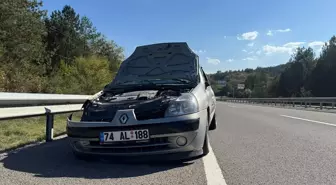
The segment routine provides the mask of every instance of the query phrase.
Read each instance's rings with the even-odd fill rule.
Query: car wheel
[[[209,145],[208,136],[208,132],[206,132],[205,137],[204,143],[203,146],[202,150],[203,148],[203,156],[206,156],[209,152]]]
[[[217,114],[215,114],[209,126],[209,130],[215,130],[217,126],[216,115]]]
[[[203,152],[203,153],[202,157],[206,156],[209,152],[209,148],[208,135],[208,130],[211,128],[206,127],[205,134],[204,143],[202,148]],[[210,121],[210,116],[208,112],[208,125]]]

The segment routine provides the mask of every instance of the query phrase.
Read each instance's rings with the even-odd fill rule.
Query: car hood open
[[[193,83],[198,83],[198,72],[199,59],[197,55],[193,52],[185,42],[173,42],[171,43],[162,43],[154,44],[150,45],[138,46],[135,50],[121,65],[117,75],[116,76],[109,86],[116,86],[123,83],[136,80],[163,79],[186,79]]]

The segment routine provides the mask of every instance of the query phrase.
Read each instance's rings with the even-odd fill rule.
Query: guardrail
[[[281,98],[231,98],[217,97],[217,99],[221,101],[234,102],[242,103],[259,104],[274,104],[275,106],[279,105],[280,106],[292,106],[294,107],[298,105],[306,108],[310,107],[315,106],[319,107],[321,109],[325,108],[329,108],[334,109],[335,107],[336,101],[336,97],[301,97]]]
[[[89,95],[81,95],[59,94],[55,94],[33,93],[8,93],[0,92],[0,108],[3,107],[11,107],[28,106],[49,105],[75,104],[81,103],[92,96]]]
[[[31,93],[0,93],[0,120],[5,120],[21,118],[30,117],[41,116],[46,115],[46,141],[48,142],[53,140],[53,135],[54,115],[57,114],[67,113],[80,111],[83,104],[86,100],[91,98],[96,95],[75,95],[53,94]]]

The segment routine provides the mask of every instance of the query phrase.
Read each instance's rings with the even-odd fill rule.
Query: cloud
[[[229,59],[225,61],[228,62],[230,63],[234,61],[234,59]]]
[[[257,53],[255,54],[260,55],[262,52],[262,50],[259,50],[255,52]]]
[[[254,46],[254,42],[250,42],[252,43],[247,44],[247,46],[252,47]]]
[[[314,52],[321,53],[322,49],[322,48],[325,44],[325,42],[319,41],[314,41],[309,43],[308,42],[308,46],[314,49],[316,51]]]
[[[325,42],[319,41],[316,41],[308,43],[308,46],[311,47],[321,47],[325,45]]]
[[[295,48],[299,47],[299,46],[304,44],[306,42],[290,42],[288,43],[287,43],[283,45],[284,47]]]
[[[268,33],[267,31],[266,35],[271,36],[272,36],[276,33],[278,32],[281,33],[289,32],[292,30],[289,28],[285,29],[281,29],[273,30],[268,30]]]
[[[224,39],[228,38],[226,37],[228,36],[224,36]]]
[[[289,53],[292,52],[292,48],[289,48],[281,46],[277,46],[265,45],[264,47],[263,45],[263,50],[266,54],[279,53],[287,53],[285,52]]]
[[[248,61],[252,61],[257,60],[257,57],[255,56],[251,57],[248,57],[241,60]]]
[[[192,49],[193,52],[197,54],[201,54],[206,53],[206,50],[201,50],[203,49],[198,50]]]
[[[290,32],[292,30],[289,28],[285,29],[281,29],[275,30],[277,32]]]
[[[252,51],[248,52],[248,54],[253,54],[254,52],[255,51]]]
[[[244,49],[241,51],[246,52],[248,51]]]
[[[304,44],[306,42],[290,42],[288,43],[287,43],[281,46],[277,46],[267,45],[263,46],[263,50],[266,54],[279,53],[285,53],[292,54],[295,50],[297,48]]]
[[[259,33],[257,31],[253,31],[251,32],[247,32],[237,36],[237,39],[240,40],[255,40],[257,37]]]
[[[219,59],[211,58],[208,57],[206,58],[208,63],[215,65],[219,64],[220,62],[220,60]]]

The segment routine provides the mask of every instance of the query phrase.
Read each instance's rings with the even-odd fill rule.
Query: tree
[[[88,56],[90,54],[94,54],[93,49],[93,45],[102,35],[99,31],[98,33],[96,27],[93,26],[93,24],[89,18],[85,16],[83,16],[80,21],[80,39],[81,37],[83,44],[84,42],[84,56]]]
[[[335,73],[336,75],[336,38],[334,35],[329,41],[327,45],[326,43],[322,49],[321,55],[317,61],[316,67],[312,73],[310,80],[309,87],[312,91],[312,93],[316,96],[335,96],[336,94],[336,87],[333,86],[336,82]]]
[[[51,56],[51,69],[58,69],[61,60],[68,64],[74,61],[75,57],[81,56],[84,50],[86,42],[80,37],[80,17],[71,6],[65,6],[62,11],[57,10],[52,12],[50,18],[45,18],[45,24],[48,31],[48,34],[46,39],[47,43],[47,47],[48,51]]]
[[[47,13],[41,9],[42,3],[35,0],[4,0],[0,2],[0,69],[2,78],[0,83],[2,91],[34,92],[42,90],[43,79],[42,75],[44,72],[41,66],[45,58],[45,45],[43,41],[43,38],[45,34],[45,28],[42,19]]]
[[[254,87],[256,77],[255,74],[251,74],[249,75],[248,75],[244,83],[246,88],[251,89],[255,88]]]
[[[30,61],[34,61],[39,60],[42,56],[44,48],[44,45],[42,41],[45,31],[43,22],[41,21],[41,17],[45,16],[45,11],[39,10],[42,5],[42,2],[23,0],[2,0],[0,3],[0,42],[1,54],[0,63],[7,62],[11,62],[20,63]]]
[[[100,36],[100,37],[94,40],[91,46],[92,53],[98,56],[105,57],[108,59],[109,63],[109,67],[111,71],[115,73],[119,67],[121,63],[124,58],[123,51],[123,49],[117,45],[114,41],[108,41],[106,37],[104,36]]]
[[[312,48],[307,48],[307,49],[303,47],[304,48],[298,48],[296,52],[289,61],[290,65],[280,76],[280,77],[277,90],[277,95],[286,97],[293,96],[300,96],[300,91],[301,87],[304,87],[308,78],[315,66],[314,57],[314,53]]]
[[[82,57],[76,58],[73,64],[67,64],[63,61],[61,61],[59,70],[57,72],[50,81],[49,88],[51,93],[65,93],[88,94],[93,94],[102,89],[104,86],[112,81],[112,75],[109,70],[109,64],[107,59],[93,56],[91,57]]]
[[[112,74],[115,74],[124,58],[123,53],[123,49],[117,45],[114,41],[108,39],[95,28],[89,18],[85,16],[80,17],[71,6],[64,6],[62,11],[53,11],[50,17],[45,19],[45,23],[48,31],[48,35],[46,41],[48,44],[48,51],[51,56],[51,66],[48,72],[57,71],[60,65],[61,60],[68,64],[74,63],[75,58],[80,57],[87,57],[93,55],[107,58],[109,62],[109,68]]]

